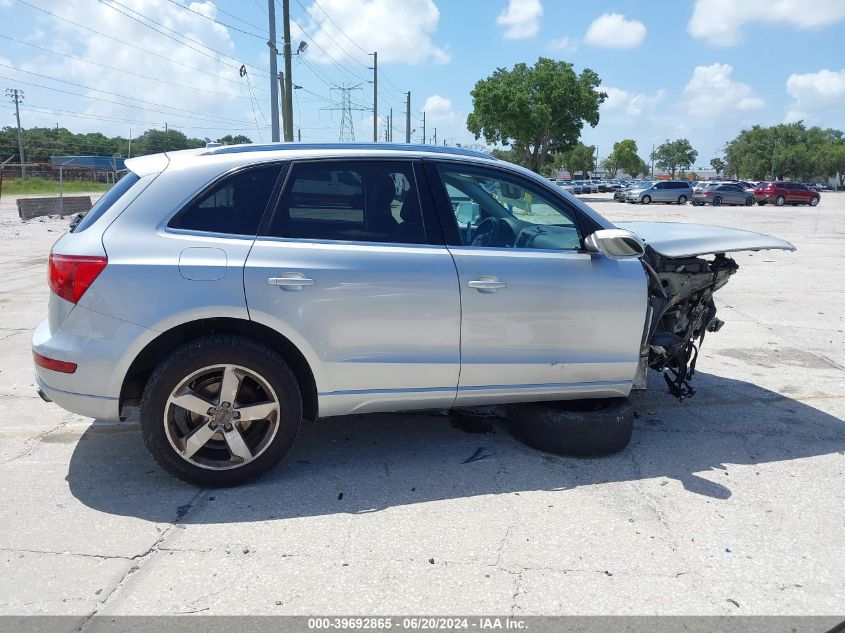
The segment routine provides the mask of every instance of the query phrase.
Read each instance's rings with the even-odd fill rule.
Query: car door
[[[788,201],[803,204],[807,204],[811,196],[811,190],[802,184],[798,183],[788,183],[789,191]]]
[[[456,404],[464,404],[593,396],[602,397],[628,395],[635,374],[646,315],[646,278],[639,260],[618,261],[582,249],[581,238],[596,227],[563,197],[509,170],[439,161],[428,168],[449,248],[457,267],[461,293],[461,371]],[[478,206],[478,223],[458,225],[456,218],[467,201]],[[495,236],[490,233],[491,225],[499,226]]]
[[[244,282],[250,317],[282,334],[300,350],[314,373],[321,417],[357,412],[451,406],[455,398],[459,369],[460,301],[455,266],[443,240],[427,189],[418,187],[417,163],[407,160],[323,160],[293,162],[272,217],[265,222],[245,265]]]
[[[671,200],[672,192],[668,190],[668,182],[659,182],[654,185],[653,189],[649,192],[652,196],[654,202],[666,202]]]

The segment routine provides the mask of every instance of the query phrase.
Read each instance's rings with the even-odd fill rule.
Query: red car
[[[772,182],[762,182],[757,185],[754,190],[754,195],[758,205],[764,205],[770,202],[778,206],[782,206],[786,204],[796,205],[801,204],[807,204],[810,206],[816,206],[820,200],[820,194],[812,189],[800,183],[779,181]]]

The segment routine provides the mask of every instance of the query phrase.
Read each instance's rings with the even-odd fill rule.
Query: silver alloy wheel
[[[784,206],[785,202],[785,197],[783,196],[778,196],[775,202],[776,206]]]
[[[818,204],[819,200],[819,198],[817,197],[811,197],[810,201],[809,202],[809,206],[815,206]]]
[[[687,197],[683,195],[680,195],[678,199],[678,204],[681,205],[685,205],[687,202]]]
[[[266,379],[253,370],[234,364],[219,364],[205,367],[194,372],[177,385],[168,398],[163,417],[165,433],[170,444],[181,457],[193,465],[210,470],[227,470],[240,467],[258,458],[273,441],[279,429],[281,412],[278,397]]]

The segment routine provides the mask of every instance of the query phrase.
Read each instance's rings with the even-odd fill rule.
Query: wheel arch
[[[120,393],[120,406],[121,412],[125,404],[134,404],[139,401],[145,385],[150,374],[163,359],[178,346],[200,337],[215,334],[237,334],[259,341],[270,346],[285,359],[297,379],[302,397],[303,418],[314,421],[319,415],[316,383],[313,371],[302,352],[286,337],[269,327],[253,321],[242,319],[225,317],[223,318],[204,318],[183,323],[164,332],[151,341],[138,353],[124,376]]]

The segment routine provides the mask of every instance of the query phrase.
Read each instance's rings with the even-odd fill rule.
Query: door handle
[[[468,287],[477,289],[480,292],[486,292],[484,293],[494,292],[499,289],[507,288],[507,283],[498,279],[496,276],[482,276],[474,280],[468,281]]]
[[[302,290],[303,287],[315,285],[315,280],[307,277],[300,273],[283,273],[278,277],[271,277],[267,279],[267,284],[280,287],[284,290],[295,291]]]

